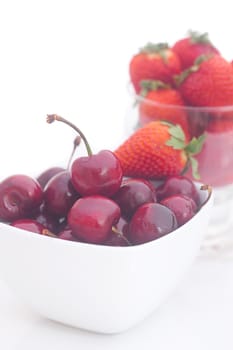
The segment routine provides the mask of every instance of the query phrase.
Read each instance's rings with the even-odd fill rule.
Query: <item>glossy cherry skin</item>
[[[51,214],[46,211],[44,205],[42,205],[40,209],[40,210],[33,214],[33,215],[31,218],[35,220],[39,223],[46,227],[48,230],[54,233],[57,233],[64,229],[66,225],[66,221],[64,217],[61,218]]]
[[[172,210],[175,215],[177,220],[178,226],[182,225],[188,221],[194,216],[197,211],[197,205],[195,201],[191,198],[186,196],[178,195],[174,195],[166,198],[159,203],[163,205],[164,205],[170,209],[171,210]]]
[[[159,202],[164,199],[173,195],[183,195],[191,198],[195,201],[198,206],[200,201],[198,191],[194,184],[191,180],[184,176],[171,176],[164,181],[164,183],[159,186],[156,190],[157,198]]]
[[[30,216],[31,213],[40,206],[43,200],[43,191],[38,181],[27,175],[17,174],[19,175],[13,175],[7,178],[0,183],[0,220],[10,222],[22,218]]]
[[[109,236],[105,242],[102,244],[109,246],[129,246],[130,244],[130,243],[124,235],[118,234],[114,232],[111,232]]]
[[[129,239],[132,244],[140,244],[148,242],[159,238],[175,230],[178,226],[176,218],[174,213],[168,208],[158,203],[146,203],[139,207],[133,216],[130,222],[129,227]]]
[[[40,184],[43,189],[50,179],[55,175],[65,170],[64,168],[60,167],[53,167],[49,168],[40,174],[37,178],[37,180]]]
[[[143,179],[128,179],[123,181],[122,185],[113,198],[117,202],[121,209],[122,216],[128,219],[130,219],[135,212],[137,208],[143,204],[152,202],[156,202],[156,197],[155,188],[147,181]]]
[[[97,154],[78,158],[72,163],[71,168],[71,176],[72,182],[77,192],[83,196],[87,196],[99,194],[108,197],[110,197],[116,193],[120,187],[122,179],[122,169],[119,161],[115,155],[110,151],[106,150],[102,150]]]
[[[111,231],[113,225],[117,223],[120,217],[120,209],[118,205],[112,200],[102,196],[97,195],[93,196],[89,196],[78,199],[74,204],[68,214],[68,223],[75,237],[89,243],[101,243],[106,240]]]
[[[11,223],[11,227],[12,226],[28,231],[40,234],[43,234],[44,230],[46,230],[46,229],[43,225],[39,223],[35,220],[29,219],[20,219]]]
[[[74,203],[80,196],[74,188],[72,184],[69,171],[63,171],[52,177],[46,185],[44,190],[44,194],[45,210],[49,213],[56,216],[61,217],[65,217],[70,209]]]
[[[121,216],[117,223],[116,222],[115,227],[117,230],[118,231],[126,237],[128,237],[128,231],[129,221],[128,221],[124,218]]]
[[[68,228],[67,228],[62,231],[58,233],[57,237],[61,239],[70,241],[74,241],[78,242],[79,240],[72,234],[72,230]]]

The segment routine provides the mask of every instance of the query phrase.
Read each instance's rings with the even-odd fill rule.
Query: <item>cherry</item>
[[[40,185],[36,180],[29,176],[25,175],[17,174],[19,175],[13,175],[7,178],[1,182],[0,187],[0,220],[7,221],[11,222],[11,221],[30,216],[31,213],[40,206],[43,200],[43,193],[42,189]]]
[[[58,233],[57,237],[64,240],[75,241],[79,242],[77,241],[80,241],[72,234],[72,230],[69,228],[67,228],[62,231]]]
[[[44,197],[45,207],[45,211],[53,215],[61,217],[65,217],[70,209],[74,203],[80,196],[74,188],[72,184],[70,174],[68,170],[61,172],[51,178],[45,187],[44,192]]]
[[[59,167],[53,167],[49,168],[40,174],[37,178],[37,180],[40,184],[43,189],[44,189],[45,186],[50,179],[57,174],[65,170],[65,168]]]
[[[127,238],[128,236],[128,229],[129,223],[126,219],[121,216],[119,220],[115,225],[116,230],[121,233]]]
[[[157,186],[156,192],[157,198],[159,202],[163,199],[167,197],[169,197],[173,195],[178,195],[178,194],[186,196],[191,198],[195,201],[198,206],[200,202],[198,191],[194,184],[191,180],[184,176],[179,175],[181,176],[172,176],[166,179],[163,184],[161,184],[158,188]]]
[[[15,221],[14,220],[11,224],[11,226],[12,226],[28,231],[40,234],[43,234],[43,232],[47,232],[47,231],[46,227],[39,223],[35,220],[29,219],[20,219]]]
[[[95,195],[81,198],[76,201],[70,210],[68,214],[68,223],[75,237],[89,243],[101,243],[105,241],[109,235],[113,226],[117,223],[120,217],[120,209],[118,205],[112,200],[106,197]]]
[[[118,204],[120,206],[122,215],[126,218],[130,219],[138,207],[145,203],[156,202],[156,198],[155,189],[149,182],[143,179],[127,179],[123,181],[123,182],[120,188],[117,192],[113,198]]]
[[[159,238],[169,233],[174,230],[178,227],[177,221],[174,213],[168,208],[158,203],[146,203],[139,207],[133,216],[130,222],[129,227],[129,237],[130,241],[134,244],[140,244],[154,240]]]
[[[113,232],[115,231],[111,232],[109,236],[105,242],[102,244],[109,246],[127,246],[131,245],[130,243],[124,235],[116,233],[117,232]]]
[[[36,221],[44,226],[50,231],[54,233],[57,233],[61,231],[66,225],[66,221],[64,217],[58,217],[47,212],[44,205],[42,205],[39,211],[35,212],[32,216],[32,219],[36,220]]]
[[[102,150],[97,154],[93,154],[89,144],[84,134],[74,124],[59,116],[54,114],[54,115],[47,115],[47,122],[51,123],[56,120],[64,123],[70,126],[75,130],[76,130],[84,142],[87,150],[88,156],[84,157],[80,157],[73,161],[71,168],[71,177],[73,185],[77,191],[79,193],[83,196],[88,196],[97,194],[109,197],[113,196],[117,192],[120,187],[122,179],[122,169],[119,160],[114,154],[114,153],[108,150]]]
[[[87,157],[82,157],[75,159],[71,167],[71,174],[72,182],[77,191],[82,195],[85,196],[97,194],[110,197],[115,194],[118,190],[120,186],[122,178],[122,170],[119,162],[115,155],[111,151],[105,150],[101,150],[98,154]]]
[[[197,211],[197,205],[195,201],[191,198],[186,196],[178,195],[174,195],[170,197],[164,198],[160,203],[160,204],[164,205],[170,209],[171,210],[172,210],[176,217],[178,225],[180,226],[187,222],[188,221],[194,216]]]

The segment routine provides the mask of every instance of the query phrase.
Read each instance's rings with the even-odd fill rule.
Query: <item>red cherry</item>
[[[120,206],[122,215],[128,219],[130,219],[138,207],[145,203],[156,202],[156,196],[155,189],[150,182],[143,179],[128,179],[123,181],[122,185],[113,198],[118,204]]]
[[[64,240],[74,241],[78,241],[76,242],[80,241],[72,234],[72,230],[68,228],[67,228],[62,231],[58,233],[57,237]]]
[[[51,123],[56,120],[65,123],[74,129],[84,141],[88,155],[87,157],[81,157],[76,159],[71,166],[71,176],[72,182],[76,190],[83,196],[97,195],[97,194],[109,197],[115,194],[120,187],[123,174],[120,162],[113,152],[106,150],[101,151],[97,154],[93,155],[89,144],[85,136],[79,128],[78,128],[72,123],[60,116],[55,114],[47,116],[47,122]]]
[[[127,246],[131,245],[130,243],[124,235],[120,234],[118,234],[113,231],[114,232],[111,232],[109,236],[105,242],[102,244],[109,246]]]
[[[37,220],[27,219],[20,219],[11,223],[11,227],[12,226],[32,232],[40,234],[44,234],[42,233],[46,230],[45,226],[44,226],[36,221]]]
[[[122,179],[122,169],[119,161],[114,154],[110,151],[106,150],[101,150],[97,155],[91,155],[87,157],[82,157],[75,159],[71,167],[71,176],[72,182],[76,190],[83,196],[95,195],[97,194],[105,196],[110,197],[116,193],[120,187]]]
[[[90,196],[81,198],[76,201],[72,207],[68,214],[68,223],[71,229],[74,236],[86,242],[91,243],[101,243],[105,241],[110,233],[113,226],[117,223],[120,217],[120,209],[118,205],[112,200],[105,197],[95,195],[97,196]]]
[[[42,188],[44,188],[48,181],[55,175],[65,170],[64,168],[60,167],[51,167],[40,174],[37,178],[37,180],[40,184]]]
[[[170,197],[165,198],[159,203],[163,205],[164,205],[170,209],[171,210],[172,210],[176,217],[179,226],[183,225],[185,223],[191,219],[195,214],[197,211],[197,205],[195,201],[193,199],[186,196],[178,195],[174,195]]]
[[[7,178],[1,182],[0,187],[0,220],[7,221],[11,222],[11,221],[30,216],[31,213],[40,206],[43,200],[43,192],[41,187],[38,181],[26,175],[13,175]]]
[[[74,203],[80,196],[74,188],[72,184],[69,171],[63,171],[51,178],[45,187],[44,192],[44,197],[45,207],[45,211],[53,215],[61,217],[65,217],[70,209]]]
[[[140,244],[154,240],[159,238],[169,233],[174,230],[178,227],[176,218],[174,213],[168,208],[158,203],[147,203],[139,207],[133,216],[130,222],[129,227],[129,237],[130,241],[134,244]]]
[[[50,231],[54,233],[57,233],[61,231],[66,225],[66,221],[64,217],[58,217],[47,212],[43,204],[42,205],[39,211],[37,211],[32,215],[31,219],[33,219],[44,226]]]
[[[188,178],[184,176],[171,176],[164,181],[164,183],[159,186],[156,190],[157,198],[159,202],[165,198],[169,197],[173,195],[183,195],[191,198],[195,201],[198,206],[200,202],[198,191],[193,182]]]

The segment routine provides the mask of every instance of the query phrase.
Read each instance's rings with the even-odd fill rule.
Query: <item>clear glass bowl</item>
[[[170,105],[160,104],[135,94],[130,91],[130,103],[127,109],[125,126],[126,136],[129,136],[133,131],[151,121],[158,119],[180,124],[187,135],[191,137],[197,137],[204,133],[205,139],[203,147],[200,153],[195,156],[198,161],[200,178],[198,181],[212,186],[214,194],[214,207],[210,225],[203,244],[204,249],[213,252],[224,252],[225,256],[228,250],[233,253],[233,220],[232,216],[233,204],[233,106],[215,107],[197,107]],[[190,170],[185,174],[194,180]]]

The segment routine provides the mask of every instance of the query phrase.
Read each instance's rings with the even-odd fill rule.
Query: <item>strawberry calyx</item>
[[[170,89],[171,87],[171,85],[169,84],[167,84],[159,80],[153,80],[147,79],[149,80],[142,80],[140,83],[141,90],[140,91],[140,96],[145,97],[148,93],[150,91],[155,91],[161,89]]]
[[[191,44],[198,44],[196,43],[202,44],[209,45],[213,46],[209,38],[209,36],[207,32],[201,33],[197,31],[193,31],[191,29],[188,33],[190,40]]]
[[[180,74],[174,76],[174,80],[177,87],[179,87],[188,76],[193,73],[198,71],[202,62],[203,62],[209,59],[214,55],[211,54],[203,54],[199,56],[198,56],[194,62],[194,64],[181,72]]]
[[[149,42],[143,47],[139,50],[140,53],[144,53],[148,54],[159,53],[164,50],[167,50],[169,47],[167,43],[153,43]]]
[[[198,154],[202,149],[205,139],[205,135],[203,134],[198,137],[193,137],[189,143],[186,142],[186,139],[185,134],[181,126],[177,124],[177,125],[172,124],[168,122],[163,121],[162,124],[169,126],[168,131],[171,137],[170,138],[166,143],[166,145],[171,147],[175,149],[176,150],[183,150],[187,158],[186,166],[185,167],[182,172],[183,175],[188,169],[190,165],[191,166],[192,172],[192,174],[195,179],[199,179],[200,177],[199,173],[198,172],[198,162],[197,160],[194,156]]]
[[[166,43],[156,43],[156,44],[149,42],[143,47],[139,50],[139,53],[150,55],[156,54],[160,56],[164,63],[166,64],[168,60],[167,54],[168,48],[169,50],[169,45]]]

